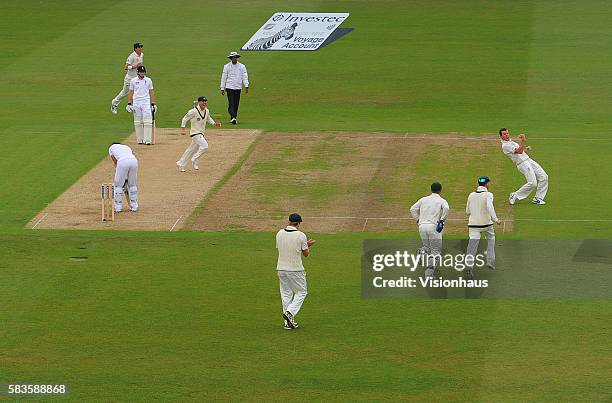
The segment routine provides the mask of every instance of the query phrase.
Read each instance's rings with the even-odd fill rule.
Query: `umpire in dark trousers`
[[[249,90],[249,83],[247,70],[244,64],[237,61],[242,56],[236,52],[231,52],[227,57],[232,61],[224,65],[220,84],[221,94],[224,95],[227,91],[228,105],[228,110],[230,117],[230,123],[237,124],[237,115],[239,106],[241,90],[244,86],[247,95]]]

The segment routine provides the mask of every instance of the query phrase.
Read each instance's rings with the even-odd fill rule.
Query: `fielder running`
[[[136,77],[136,70],[139,66],[143,65],[143,58],[144,56],[142,52],[143,45],[140,43],[135,43],[133,46],[134,50],[128,57],[124,65],[124,69],[126,72],[124,80],[124,84],[122,89],[116,97],[112,100],[111,105],[111,111],[113,114],[117,114],[117,108],[121,100],[128,95],[129,88],[131,80]]]
[[[180,158],[176,163],[180,172],[185,172],[185,166],[190,158],[194,170],[199,170],[197,160],[209,146],[204,136],[206,126],[206,122],[219,128],[221,127],[220,121],[215,121],[210,115],[207,105],[207,98],[204,96],[199,96],[197,106],[189,110],[182,119],[181,124],[181,134],[186,135],[186,123],[190,121],[190,131],[191,143]]]
[[[442,185],[437,182],[431,183],[432,194],[418,200],[410,209],[411,215],[417,222],[419,226],[419,233],[423,243],[423,250],[426,254],[426,262],[427,268],[425,272],[426,277],[434,277],[436,263],[436,259],[440,259],[442,242],[442,234],[444,223],[449,213],[449,206],[446,200],[440,196]]]
[[[276,236],[276,247],[278,251],[277,269],[277,274],[279,279],[282,308],[282,315],[284,319],[284,328],[287,330],[298,328],[295,317],[299,312],[307,294],[307,283],[305,270],[301,258],[309,256],[310,250],[309,248],[314,244],[315,240],[308,240],[305,234],[297,229],[302,221],[301,215],[294,213],[289,216],[289,225],[285,228],[280,230]]]
[[[137,76],[131,80],[128,95],[128,104],[125,109],[134,115],[134,123],[136,134],[138,144],[142,144],[151,145],[152,141],[153,120],[152,116],[157,110],[153,85],[152,80],[146,76],[146,67],[141,65],[137,69]]]
[[[526,199],[535,187],[536,193],[532,201],[533,204],[542,205],[547,204],[544,200],[548,189],[548,176],[542,167],[536,161],[529,157],[528,153],[531,151],[531,146],[525,146],[526,138],[524,134],[519,134],[520,145],[511,140],[508,129],[503,128],[499,130],[502,150],[516,165],[518,169],[525,177],[528,181],[520,188],[510,194],[509,199],[510,204],[514,205],[517,200],[521,200]]]
[[[487,240],[487,254],[486,256],[488,268],[492,270],[495,268],[495,236],[493,223],[502,224],[496,214],[493,203],[494,198],[493,193],[489,192],[489,188],[491,185],[490,179],[486,176],[478,177],[478,187],[476,191],[471,193],[468,197],[466,208],[466,212],[469,217],[468,223],[469,233],[469,239],[466,257],[466,265],[468,266],[465,270],[467,279],[474,279],[473,265],[482,232]]]
[[[138,197],[137,182],[138,162],[129,146],[118,143],[113,143],[109,148],[109,154],[115,167],[114,186],[114,208],[115,212],[122,212],[122,198],[124,190],[123,188],[127,181],[129,197],[130,211],[136,212],[138,209]]]

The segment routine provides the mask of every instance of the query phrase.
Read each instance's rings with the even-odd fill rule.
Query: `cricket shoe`
[[[288,311],[286,311],[282,315],[286,322],[288,326],[292,329],[298,328],[297,327],[297,322],[295,321],[292,313]]]
[[[510,205],[514,205],[515,204],[517,200],[517,196],[516,196],[515,192],[512,192],[509,197],[509,201]]]
[[[185,172],[185,166],[184,166],[180,164],[180,161],[177,161],[176,164],[179,170],[179,172]]]
[[[487,264],[487,268],[492,271],[495,270],[495,266],[491,265],[492,264]]]
[[[192,162],[193,169],[195,170],[199,170],[199,164],[198,166],[197,162]]]
[[[237,123],[237,119],[235,118],[233,118],[230,120],[231,124],[236,125]]]
[[[117,105],[116,105],[112,103],[111,104],[111,113],[115,114],[119,113],[117,111]]]
[[[296,321],[294,327],[295,328],[293,328],[289,326],[287,321],[285,319],[284,324],[284,329],[286,330],[290,330],[299,328],[299,326]]]
[[[137,212],[138,210],[137,206],[136,208],[134,208],[130,207],[129,211],[132,212]]]
[[[541,205],[545,205],[546,203],[545,201],[536,197],[532,200],[533,205],[534,204]]]

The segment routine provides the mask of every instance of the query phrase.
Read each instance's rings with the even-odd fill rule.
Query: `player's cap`
[[[145,66],[142,65],[137,67],[137,72],[139,73],[143,72],[141,73],[146,73],[146,69]]]
[[[293,213],[289,215],[289,222],[295,223],[298,222],[302,222],[302,220],[301,216],[297,213]]]
[[[234,51],[232,51],[227,57],[227,58],[231,58],[230,59],[234,57],[238,58],[242,56],[241,55]]]
[[[198,102],[207,102],[207,98],[205,96],[201,96],[197,98]]]
[[[134,49],[139,48],[143,48],[143,44],[141,43],[138,42],[134,43],[133,47]]]
[[[442,190],[442,185],[440,183],[436,182],[435,182],[431,184],[431,191],[434,192],[438,192]]]
[[[486,176],[482,176],[478,178],[478,184],[481,186],[483,186],[490,182],[490,178]]]

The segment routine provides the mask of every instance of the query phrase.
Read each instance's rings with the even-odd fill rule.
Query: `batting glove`
[[[151,109],[152,113],[156,113],[157,111],[157,107],[155,103],[151,103]]]
[[[126,111],[129,113],[133,113],[133,107],[131,103],[128,103],[126,106]]]
[[[443,231],[444,225],[444,220],[439,220],[437,224],[436,230],[439,234],[440,233]]]

